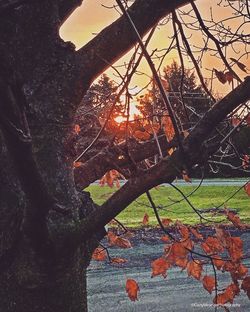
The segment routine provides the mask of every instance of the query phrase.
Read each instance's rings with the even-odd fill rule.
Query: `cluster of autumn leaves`
[[[171,267],[176,266],[187,272],[188,276],[192,277],[201,282],[203,286],[210,294],[215,293],[213,303],[223,305],[227,303],[233,303],[234,298],[239,295],[241,288],[247,295],[250,299],[250,278],[247,267],[242,263],[243,255],[243,243],[240,237],[231,236],[230,232],[223,227],[219,226],[215,226],[213,235],[206,236],[200,232],[198,228],[185,225],[177,220],[172,228],[174,236],[167,233],[160,238],[165,244],[162,256],[151,263],[152,272],[150,277],[160,276],[167,277],[167,272]],[[204,274],[204,265],[210,264],[216,270],[229,273],[231,277],[231,282],[224,290],[219,290],[217,276]],[[128,231],[123,237],[116,235],[113,231],[108,231],[107,238],[110,246],[116,246],[122,248],[131,248],[132,246],[128,238],[130,235]],[[126,284],[126,291],[129,298],[133,301],[138,300],[139,284],[133,279],[127,279]],[[234,226],[242,230],[245,226],[237,215],[225,208],[224,213],[228,220],[232,222]],[[92,257],[94,260],[103,261],[107,259],[106,247],[98,247],[94,252]],[[128,260],[121,258],[109,258],[109,261],[114,264],[124,264]],[[167,229],[173,221],[166,218],[161,220],[162,224]],[[142,221],[144,225],[148,223],[148,217],[146,214]]]

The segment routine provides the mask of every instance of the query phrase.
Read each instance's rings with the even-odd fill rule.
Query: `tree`
[[[157,0],[136,0],[127,11],[129,15],[124,12],[119,19],[107,27],[90,42],[77,51],[70,42],[65,42],[59,37],[58,30],[69,15],[83,1],[75,0],[40,1],[18,0],[1,0],[0,5],[0,111],[0,161],[0,208],[1,212],[0,231],[0,257],[1,267],[0,310],[8,312],[28,312],[87,311],[86,292],[86,269],[99,240],[105,235],[104,226],[137,197],[151,188],[163,182],[171,182],[182,170],[206,163],[210,155],[218,149],[218,144],[208,145],[207,141],[220,122],[249,99],[249,76],[243,82],[232,69],[233,74],[239,81],[239,85],[213,107],[193,129],[192,133],[184,139],[179,134],[175,123],[175,151],[146,171],[137,170],[125,185],[100,207],[94,204],[86,193],[78,191],[102,176],[109,170],[116,168],[124,169],[135,168],[135,164],[159,152],[155,141],[138,142],[134,140],[128,149],[128,144],[114,145],[110,144],[86,162],[76,166],[75,159],[68,152],[68,143],[75,126],[75,114],[83,97],[90,85],[105,69],[140,41],[138,35],[143,36],[163,18],[172,12],[173,18],[182,35],[181,25],[174,10],[190,2],[186,0],[165,1]],[[215,42],[220,55],[225,44],[214,38],[201,20],[200,24],[206,36]],[[231,40],[246,43],[247,39],[243,34],[234,33]],[[163,147],[169,147],[174,144],[161,137],[156,141]],[[236,11],[239,16],[246,16],[249,11],[247,2],[242,9]],[[134,32],[129,19],[133,21],[138,33]],[[191,2],[199,22],[199,16],[195,9],[195,4]],[[227,68],[228,63],[224,56],[223,62]],[[174,114],[170,116],[174,124]]]

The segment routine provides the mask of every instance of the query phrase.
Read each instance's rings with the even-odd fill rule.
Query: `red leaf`
[[[127,260],[123,258],[115,257],[111,259],[111,263],[118,264],[123,264],[127,262]]]
[[[248,168],[250,164],[250,159],[249,155],[243,155],[242,164],[242,168],[244,169],[248,169]]]
[[[99,247],[95,249],[92,255],[92,259],[98,261],[104,261],[106,259],[107,255],[105,249],[101,247]]]
[[[250,276],[248,276],[244,278],[242,282],[241,287],[246,293],[249,299],[250,299]]]
[[[135,301],[138,300],[138,295],[139,287],[137,282],[133,279],[127,279],[126,284],[126,291],[131,301]]]
[[[73,165],[74,168],[78,168],[82,166],[84,164],[81,162],[74,162]]]
[[[142,223],[143,223],[144,226],[148,225],[149,221],[149,217],[147,213],[145,213],[143,219]]]
[[[164,115],[162,118],[162,123],[163,129],[168,140],[169,141],[170,141],[174,138],[175,134],[175,132],[171,119],[168,115]]]
[[[132,246],[129,240],[124,238],[122,238],[114,234],[113,232],[109,231],[107,237],[108,235],[108,239],[111,246],[116,246],[122,248],[131,248]]]
[[[169,242],[170,238],[168,237],[170,236],[164,235],[161,237],[161,241],[165,242]]]
[[[225,77],[229,84],[230,83],[231,83],[235,77],[234,74],[230,71],[228,71],[224,73]]]
[[[250,182],[248,182],[244,187],[244,189],[248,196],[250,196]]]
[[[213,262],[216,268],[219,270],[224,266],[225,262],[226,261],[222,260],[219,256],[214,256]]]
[[[243,256],[243,243],[240,237],[231,237],[227,239],[227,249],[230,256],[233,262],[237,262],[240,261]]]
[[[218,239],[214,237],[209,236],[201,245],[201,246],[205,252],[209,254],[218,252],[222,252],[224,249],[224,248]]]
[[[162,225],[167,226],[174,221],[172,221],[172,220],[167,218],[163,218],[161,221]]]
[[[201,235],[195,228],[191,228],[191,226],[189,229],[192,234],[196,239],[201,240],[203,239],[202,233]]]
[[[232,212],[231,212],[228,210],[226,210],[227,219],[232,222],[234,226],[240,228],[244,227],[244,225],[242,224],[240,219],[239,216],[238,216]]]
[[[203,281],[202,279],[203,285],[203,287],[211,294],[213,289],[215,288],[215,278],[211,276],[206,276],[208,275],[204,276]]]
[[[151,263],[152,271],[151,277],[157,276],[158,275],[162,275],[165,279],[167,275],[167,272],[166,274],[167,269],[171,267],[171,265],[170,263],[166,261],[167,260],[161,257],[157,259]]]
[[[239,287],[237,285],[233,284],[232,284],[228,286],[225,291],[217,296],[217,304],[221,304],[223,305],[227,303],[233,303],[234,298],[239,292]],[[215,300],[214,298],[214,302],[215,304]]]
[[[187,272],[189,276],[192,276],[198,280],[200,280],[202,271],[203,269],[202,265],[200,260],[196,260],[194,261],[190,261],[187,265]]]

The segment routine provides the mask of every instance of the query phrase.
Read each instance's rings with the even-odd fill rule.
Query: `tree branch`
[[[82,4],[83,0],[59,0],[58,8],[59,12],[59,16],[61,21],[61,24],[69,17],[74,10]]]
[[[130,158],[127,154],[127,149],[126,142],[122,143],[117,146],[109,146],[105,148],[96,155],[80,166],[76,168],[74,173],[76,185],[81,189],[88,187],[92,183],[100,178],[108,171],[112,169],[115,169],[119,171],[119,169],[125,169],[132,166],[131,157],[135,163],[140,162],[155,155],[159,155],[159,150],[154,138],[152,140],[142,143],[137,142],[133,140],[133,145],[130,144],[129,148]],[[176,140],[172,140],[172,141],[168,143],[165,135],[161,135],[158,139],[161,149],[167,151],[167,149],[177,146]]]
[[[121,16],[119,19],[104,29],[93,39],[79,50],[78,49],[76,60],[78,67],[79,73],[84,73],[86,80],[86,72],[92,81],[110,65],[127,52],[137,43],[137,38],[125,16]],[[142,37],[165,16],[175,9],[190,2],[191,1],[185,0],[164,1],[160,0],[136,0],[128,10],[130,17],[134,21],[138,32]]]
[[[132,178],[100,207],[84,219],[73,232],[75,239],[81,240],[81,238],[90,235],[96,231],[96,229],[101,228],[115,217],[139,196],[153,187],[162,183],[170,183],[175,179],[176,175],[182,171],[182,156],[178,148],[171,156],[163,158],[159,163],[137,176]],[[249,91],[250,85],[250,76],[248,76],[242,84],[232,91],[225,97],[214,105],[199,122],[187,138],[183,142],[186,155],[189,156],[189,166],[204,163],[207,159],[216,150],[207,150],[205,142],[211,133],[226,116],[242,103],[250,100],[250,95]]]

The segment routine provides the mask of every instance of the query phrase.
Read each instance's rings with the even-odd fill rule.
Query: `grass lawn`
[[[159,212],[161,218],[165,217],[170,218],[173,220],[179,220],[187,224],[196,224],[200,223],[200,219],[185,200],[179,202],[183,197],[174,189],[171,187],[161,186],[150,191],[156,205],[160,207]],[[239,189],[239,186],[201,186],[189,199],[193,206],[199,209],[215,207],[222,204],[235,192]],[[153,211],[148,202],[146,195],[142,195],[121,213],[117,218],[121,222],[128,227],[138,227],[142,225],[142,220],[145,213],[149,214],[149,225],[153,226],[157,224]],[[246,223],[250,224],[250,198],[242,188],[237,194],[226,203],[227,208],[236,209],[242,221]],[[118,189],[115,188],[103,187],[96,185],[92,185],[85,190],[90,192],[94,201],[98,204],[101,204]],[[193,186],[181,186],[180,188],[186,196],[196,188]],[[215,220],[210,214],[204,214],[207,218]],[[221,217],[216,217],[217,220]]]

